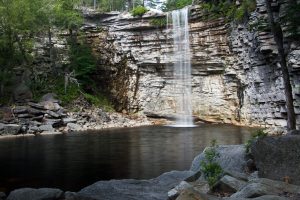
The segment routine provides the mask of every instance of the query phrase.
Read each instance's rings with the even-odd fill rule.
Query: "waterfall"
[[[172,24],[172,31],[174,42],[174,50],[173,54],[174,64],[174,92],[176,104],[176,114],[177,118],[176,123],[174,126],[179,127],[193,127],[192,108],[192,87],[191,64],[191,60],[190,47],[189,34],[188,13],[188,9],[187,7],[180,10],[176,10],[171,12]],[[169,18],[167,21],[169,22]]]

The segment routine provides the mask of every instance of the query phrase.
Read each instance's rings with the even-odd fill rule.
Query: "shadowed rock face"
[[[276,47],[271,32],[250,31],[248,26],[227,24],[221,19],[205,21],[201,19],[202,13],[200,7],[195,6],[191,8],[190,29],[190,36],[192,63],[192,73],[193,113],[203,119],[231,123],[251,125],[264,125],[268,127],[286,127],[286,120],[285,99],[280,68],[278,64]],[[164,27],[158,27],[152,24],[153,19],[162,19],[166,17],[162,14],[147,15],[141,18],[136,18],[124,14],[118,15],[112,14],[106,16],[88,15],[87,22],[94,23],[91,29],[87,28],[87,37],[99,59],[98,77],[108,88],[109,92],[114,98],[120,110],[151,112],[161,116],[173,114],[176,107],[173,76],[173,64],[176,58],[173,57],[172,33]],[[292,84],[294,88],[296,112],[299,120],[300,99],[299,95],[300,51],[298,42],[289,41],[290,47],[287,51],[287,56],[292,75]],[[249,24],[254,24],[265,16],[264,1],[257,0],[258,10],[250,16]],[[101,32],[95,30],[98,25],[103,28]],[[285,9],[278,9],[283,13]]]
[[[276,180],[285,181],[295,184],[300,185],[300,179],[299,181],[300,173],[300,136],[294,135],[295,136],[272,137],[268,137],[260,139],[252,145],[251,150],[257,167],[259,171],[259,176]]]

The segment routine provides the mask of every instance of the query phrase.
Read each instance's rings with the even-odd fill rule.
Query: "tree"
[[[164,1],[158,0],[145,0],[145,6],[156,9],[158,9],[162,6],[163,2]]]
[[[133,9],[134,5],[133,2],[134,4],[133,0],[127,0],[128,6],[128,10],[129,10]]]
[[[167,0],[165,3],[164,8],[165,6],[165,11],[176,10],[176,9],[180,9],[188,5],[191,5],[193,1],[194,0]]]
[[[271,4],[271,0],[265,0],[269,21],[270,27],[276,43],[278,50],[278,55],[283,77],[284,86],[284,90],[286,98],[287,116],[287,126],[288,130],[292,130],[296,129],[296,118],[293,103],[293,94],[291,85],[290,80],[289,72],[286,59],[286,55],[287,55],[284,48],[284,41],[283,32],[280,24],[278,20],[276,21],[275,22],[274,15]]]

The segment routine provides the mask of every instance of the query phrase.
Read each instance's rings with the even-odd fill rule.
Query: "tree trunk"
[[[128,9],[129,11],[132,10],[133,6],[133,0],[128,0]]]
[[[278,54],[280,62],[282,73],[283,74],[284,90],[286,98],[287,116],[287,126],[288,130],[292,130],[296,129],[296,118],[293,103],[293,96],[288,67],[287,65],[285,52],[283,44],[283,33],[280,24],[274,20],[271,4],[270,0],[265,0],[266,5],[269,19],[269,21],[274,38],[275,41],[278,49]]]
[[[72,28],[69,29],[70,39],[73,44],[76,44],[77,42],[77,30],[73,30]]]
[[[52,63],[53,58],[52,51],[52,35],[50,25],[48,28],[48,35],[49,49],[49,56]]]
[[[4,83],[1,83],[0,91],[0,95],[3,96],[4,96]]]

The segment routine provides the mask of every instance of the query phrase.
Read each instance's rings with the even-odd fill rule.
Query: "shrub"
[[[204,155],[205,153],[205,159],[201,161],[200,166],[201,164],[201,171],[203,172],[204,176],[205,179],[207,180],[210,187],[214,186],[216,182],[220,179],[223,173],[223,169],[221,167],[216,161],[216,160],[219,156],[219,154],[216,150],[217,145],[215,140],[214,139],[211,143],[211,146],[205,150]]]
[[[167,25],[167,19],[165,18],[158,18],[156,19],[152,19],[150,22],[151,25],[158,27],[163,27]]]
[[[234,0],[231,2],[226,0],[213,2],[202,3],[202,9],[203,9],[207,19],[212,19],[222,17],[229,21],[243,22],[244,21],[249,17],[250,13],[254,11],[256,7],[256,1],[254,0],[243,0],[240,5],[236,5]]]
[[[294,1],[296,2],[291,1],[291,3],[287,3],[289,4],[285,7],[285,14],[281,19],[282,23],[286,28],[285,32],[286,31],[292,39],[296,40],[300,40],[300,33],[299,29],[300,19],[300,2]]]
[[[97,107],[100,107],[104,109],[105,111],[110,112],[114,111],[114,109],[111,103],[106,96],[102,95],[103,94],[92,95],[87,93],[83,93],[84,98],[91,104]]]
[[[83,87],[88,86],[91,84],[91,76],[94,72],[96,69],[96,60],[92,53],[92,50],[90,46],[89,46],[83,41],[84,42],[77,43],[71,42],[70,49],[70,58],[71,62],[70,67],[70,71],[75,71],[75,77],[77,78],[78,82],[82,84]]]
[[[132,16],[135,16],[133,17],[137,16],[141,17],[142,16],[148,11],[147,8],[146,8],[142,6],[138,6],[134,8],[133,8],[131,12]]]
[[[180,9],[185,7],[186,6],[191,5],[193,1],[191,0],[167,0],[164,4],[164,9],[162,10],[167,11],[168,11]]]
[[[58,95],[58,99],[62,101],[62,105],[66,105],[70,103],[79,97],[81,92],[80,93],[80,89],[77,84],[73,83],[69,83],[69,84],[65,91],[64,79],[59,79],[61,80],[58,80],[54,88],[54,93]]]
[[[260,129],[258,130],[252,134],[251,138],[245,143],[246,153],[249,154],[251,153],[251,148],[250,150],[252,143],[253,145],[253,141],[254,143],[257,139],[262,138],[267,136],[267,134],[268,133],[264,132],[264,130]]]

